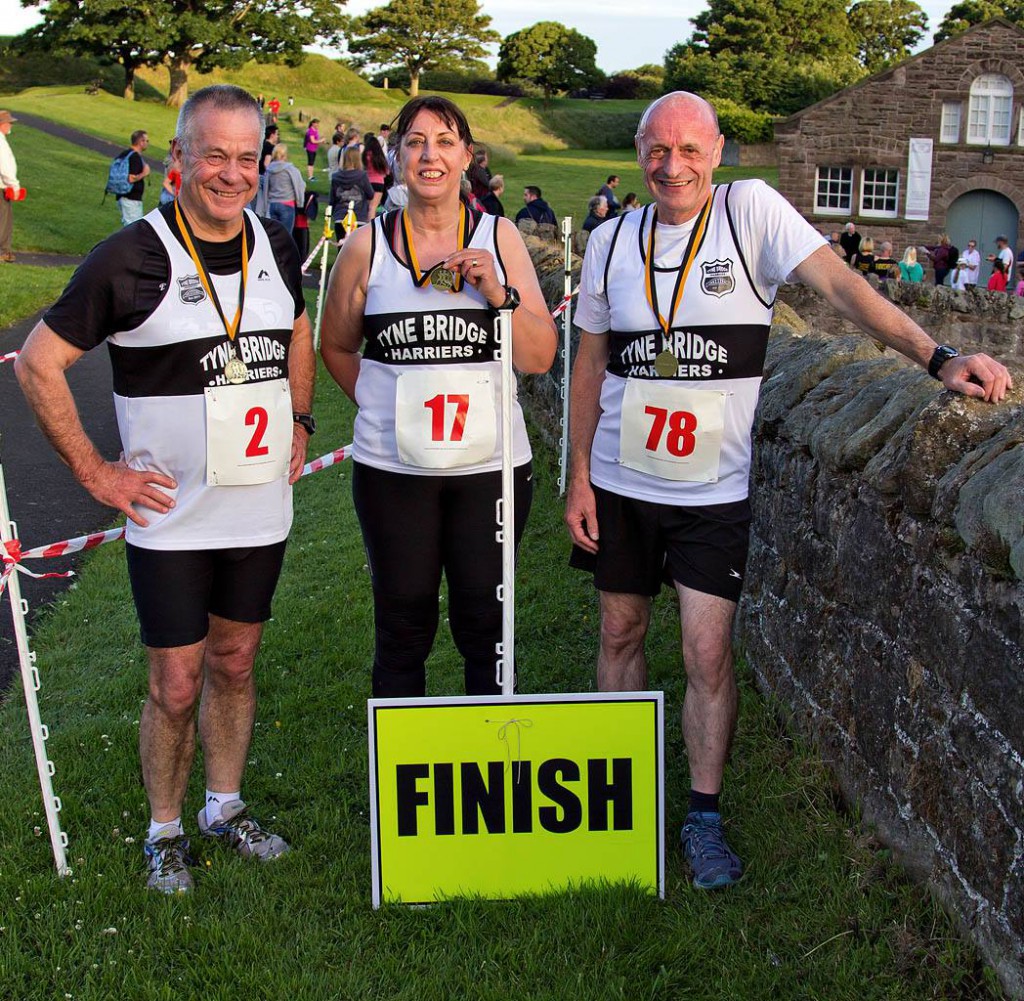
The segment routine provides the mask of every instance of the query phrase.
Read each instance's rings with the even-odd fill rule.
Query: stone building
[[[892,241],[898,258],[905,247],[936,244],[944,231],[961,250],[975,238],[982,253],[982,284],[992,272],[983,257],[995,249],[995,236],[1006,233],[1015,252],[1024,242],[1021,220],[1024,209],[1024,30],[1004,19],[995,18],[872,76],[776,124],[775,137],[779,155],[779,190],[821,231],[837,230],[852,220],[861,234]]]

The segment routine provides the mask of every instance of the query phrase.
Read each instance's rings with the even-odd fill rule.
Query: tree
[[[23,35],[27,46],[59,56],[91,54],[105,64],[120,64],[124,72],[123,97],[128,100],[134,100],[134,83],[137,69],[152,63],[167,41],[167,36],[161,25],[149,16],[146,6],[108,0],[91,0],[82,4],[71,0],[52,0],[43,11],[44,21]],[[23,0],[23,6],[36,6],[43,0]]]
[[[947,12],[934,36],[934,41],[939,42],[962,33],[972,26],[982,23],[994,17],[1002,17],[1019,24],[1024,24],[1024,2],[1009,0],[998,2],[991,0],[961,0]]]
[[[857,43],[859,60],[869,73],[879,72],[889,66],[906,58],[924,35],[928,22],[927,13],[913,0],[860,0],[851,7],[848,14],[849,23]]]
[[[664,67],[653,64],[645,64],[630,70],[624,70],[610,76],[607,81],[604,91],[607,98],[618,99],[640,99],[649,100],[662,95],[664,82]]]
[[[693,90],[707,97],[727,98],[754,109],[788,115],[828,95],[856,80],[863,72],[856,59],[856,43],[846,17],[846,0],[710,0],[708,9],[692,20],[695,29],[689,41],[671,47],[665,57],[665,88]]]
[[[258,4],[249,0],[139,0],[134,5],[106,0],[83,0],[77,3],[53,0],[44,7],[44,28],[59,45],[109,58],[112,50],[128,53],[121,59],[135,58],[131,76],[138,65],[166,64],[170,76],[167,104],[178,108],[188,96],[188,74],[192,67],[204,72],[217,67],[238,66],[251,59],[263,62],[282,60],[293,66],[303,61],[303,46],[319,38],[334,42],[343,23],[339,0],[262,0]],[[46,0],[21,0],[25,6],[37,6]]]
[[[569,91],[589,86],[602,79],[603,75],[596,65],[596,43],[586,36],[557,22],[545,21],[511,34],[505,38],[500,48],[497,75],[501,80],[520,79],[532,82],[541,87],[547,97],[557,92]]]
[[[500,35],[489,27],[492,18],[481,13],[479,5],[475,0],[392,0],[387,5],[373,9],[348,23],[348,47],[355,65],[402,66],[408,73],[412,98],[418,95],[420,74],[431,68],[486,68],[476,61],[488,53],[485,46],[500,39]]]

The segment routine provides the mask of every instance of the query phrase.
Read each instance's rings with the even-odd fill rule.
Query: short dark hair
[[[537,198],[542,198],[542,192],[540,188],[536,186],[530,185],[529,186],[525,186],[524,191],[528,192],[532,194]]]
[[[420,111],[427,111],[437,116],[450,128],[454,130],[462,141],[469,147],[473,144],[471,129],[465,115],[455,103],[446,98],[432,95],[415,98],[406,103],[393,124],[393,135],[389,137],[389,145],[400,144]]]
[[[134,146],[137,143],[143,138],[148,136],[148,132],[144,128],[139,130],[136,130],[131,133],[130,144]]]
[[[379,128],[379,132],[390,131],[391,127],[388,123],[382,123]]]
[[[270,136],[275,133],[279,133],[279,126],[275,124],[265,126],[265,140],[269,140]]]
[[[619,179],[619,175],[612,174],[608,176],[606,184],[610,184],[613,181]]]

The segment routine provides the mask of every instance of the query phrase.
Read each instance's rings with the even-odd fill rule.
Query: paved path
[[[112,158],[128,148],[128,141],[130,137],[126,136],[123,144],[118,144],[89,134],[65,125],[28,113],[17,111],[16,117],[20,123],[49,135],[59,138],[84,148],[103,154]],[[144,160],[155,173],[163,174],[165,168],[161,159],[144,156]]]

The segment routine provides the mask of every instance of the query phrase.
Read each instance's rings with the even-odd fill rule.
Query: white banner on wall
[[[909,220],[927,220],[929,216],[932,169],[933,142],[931,138],[910,138],[909,143],[909,152],[906,191],[905,218]]]

